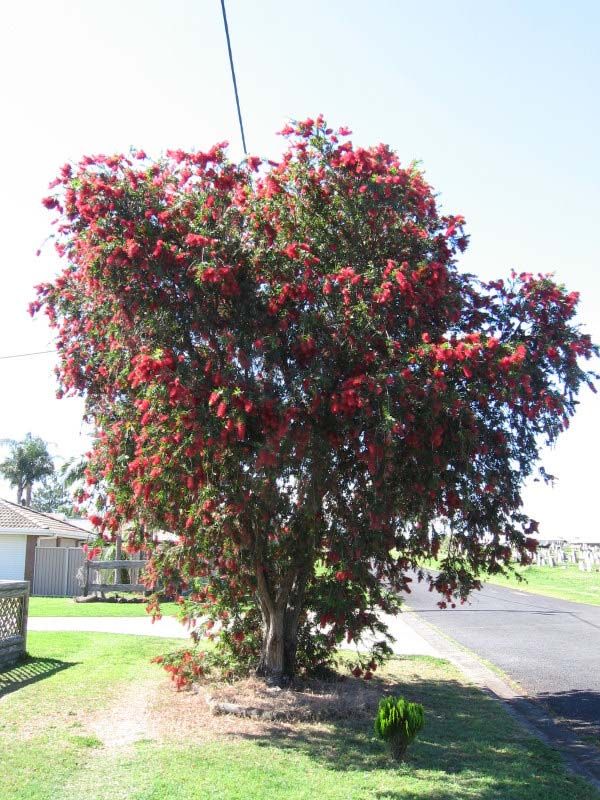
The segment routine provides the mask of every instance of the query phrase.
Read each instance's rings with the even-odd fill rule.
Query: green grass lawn
[[[439,659],[414,657],[395,660],[389,668],[400,692],[426,705],[426,726],[410,751],[408,762],[395,767],[367,724],[347,723],[241,728],[239,735],[181,736],[175,724],[164,739],[151,728],[130,746],[113,747],[98,736],[91,720],[106,719],[110,736],[120,735],[114,714],[126,723],[145,696],[159,688],[168,703],[200,704],[200,698],[192,693],[177,697],[164,681],[159,667],[148,662],[150,657],[181,644],[153,638],[81,633],[30,633],[30,663],[0,675],[0,737],[0,797],[5,800],[264,800],[464,800],[597,800],[600,796],[588,785],[566,774],[557,754],[522,730],[495,701],[464,683],[454,668]]]
[[[29,615],[33,617],[146,617],[146,603],[124,603],[102,602],[77,603],[71,598],[47,597],[31,597],[29,603]],[[169,602],[161,605],[162,614],[166,616],[175,615],[178,604]]]
[[[600,605],[600,573],[596,572],[589,573],[580,571],[578,567],[573,565],[555,567],[541,567],[535,566],[525,567],[520,570],[525,580],[520,581],[513,576],[506,578],[499,576],[488,577],[487,582],[520,590],[581,603]]]

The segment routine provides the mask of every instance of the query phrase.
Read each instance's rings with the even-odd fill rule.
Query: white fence
[[[83,570],[86,559],[83,549],[79,547],[36,547],[32,595],[71,597],[81,594],[83,578]]]

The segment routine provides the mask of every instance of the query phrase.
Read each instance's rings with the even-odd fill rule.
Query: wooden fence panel
[[[146,585],[139,583],[139,575],[148,561],[147,559],[115,559],[106,561],[97,560],[85,562],[85,578],[82,592],[84,596],[96,592],[124,592],[145,593],[149,590]],[[113,582],[107,583],[102,581],[102,574],[108,571],[114,573]],[[121,570],[127,570],[128,574],[129,583],[118,583]]]

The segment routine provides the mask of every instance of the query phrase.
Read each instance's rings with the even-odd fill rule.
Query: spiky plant
[[[421,704],[408,701],[402,697],[395,697],[389,696],[380,700],[374,726],[376,734],[387,743],[394,759],[401,761],[407,748],[424,725],[424,709]]]

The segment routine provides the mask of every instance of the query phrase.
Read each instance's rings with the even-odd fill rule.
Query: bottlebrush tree
[[[545,275],[522,274],[487,283],[458,270],[455,257],[467,246],[463,217],[441,214],[430,186],[415,166],[404,167],[389,147],[356,148],[345,130],[332,131],[320,117],[284,128],[287,149],[277,164],[251,157],[238,164],[229,160],[223,143],[206,152],[171,151],[155,162],[142,153],[85,158],[77,165],[64,165],[44,205],[57,213],[57,248],[66,265],[55,281],[38,286],[32,313],[44,309],[58,335],[60,393],[83,395],[97,434],[88,467],[88,482],[106,538],[126,527],[133,546],[152,545],[152,532],[159,528],[177,533],[179,542],[155,555],[149,571],[172,591],[186,594],[187,612],[255,663],[258,673],[279,681],[295,673],[300,642],[303,659],[317,660],[343,640],[385,631],[377,613],[395,611],[397,594],[409,588],[409,571],[437,553],[444,533],[453,541],[438,576],[426,577],[445,603],[468,595],[481,571],[503,571],[530,559],[536,526],[522,511],[520,487],[535,468],[542,444],[554,441],[575,410],[575,393],[595,376],[581,364],[597,350],[574,322],[578,298]]]

